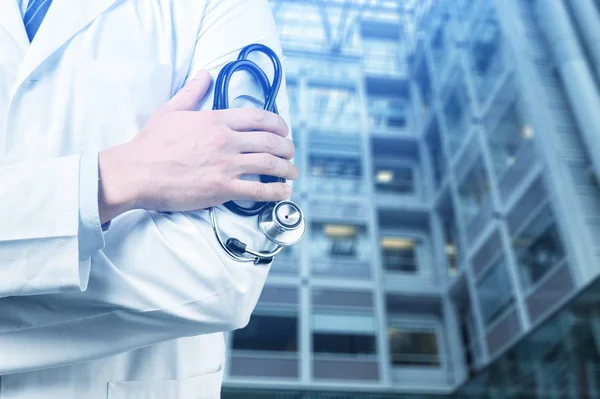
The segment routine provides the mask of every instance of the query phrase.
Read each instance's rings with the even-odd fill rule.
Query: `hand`
[[[294,144],[287,138],[289,130],[283,119],[276,114],[256,109],[237,109],[214,111],[193,111],[197,104],[206,95],[212,79],[207,71],[201,71],[167,103],[152,115],[140,133],[130,142],[101,152],[99,156],[100,180],[99,201],[102,224],[127,210],[140,209],[167,211],[190,211],[215,206],[231,200],[272,201],[284,200],[291,196],[291,187],[285,183],[268,183],[240,180],[241,175],[269,175],[294,180],[298,178],[298,170],[289,160],[294,156]]]

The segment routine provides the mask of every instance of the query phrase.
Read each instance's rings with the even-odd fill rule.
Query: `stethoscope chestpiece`
[[[295,244],[301,240],[305,233],[306,227],[304,216],[300,207],[295,203],[286,199],[268,207],[261,212],[258,222],[260,228],[267,238],[274,243],[283,246],[290,246]]]

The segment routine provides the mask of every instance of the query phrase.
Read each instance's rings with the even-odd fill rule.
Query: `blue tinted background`
[[[302,171],[293,198],[303,206],[310,225],[305,240],[278,257],[249,327],[227,335],[229,349],[224,397],[263,398],[427,397],[560,398],[597,397],[599,390],[600,294],[594,284],[600,272],[600,150],[600,3],[596,0],[271,0],[283,43],[297,154],[295,161]]]

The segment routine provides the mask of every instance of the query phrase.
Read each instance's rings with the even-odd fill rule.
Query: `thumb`
[[[212,78],[207,70],[200,70],[197,74],[184,85],[171,99],[171,100],[164,105],[163,109],[167,111],[178,111],[193,110],[204,96],[206,95],[210,87]]]

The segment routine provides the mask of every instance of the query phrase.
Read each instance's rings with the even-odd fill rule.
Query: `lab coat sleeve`
[[[0,299],[0,375],[94,359],[181,337],[232,330],[246,325],[262,291],[270,266],[238,262],[229,258],[216,241],[207,210],[181,213],[163,213],[135,210],[115,218],[105,234],[106,246],[93,257],[88,290],[79,293]],[[266,0],[217,0],[209,3],[189,69],[189,79],[199,68],[207,68],[214,74],[227,62],[236,58],[239,50],[249,43],[260,42],[270,46],[281,56],[281,50],[270,8]],[[263,249],[272,248],[268,240],[257,228],[256,218],[238,217],[219,207],[219,219],[224,236],[236,236],[253,248]],[[263,100],[254,82],[246,75],[240,74],[231,83],[231,93],[241,105],[260,105]],[[278,108],[289,124],[287,95],[284,86],[277,99]],[[198,107],[210,110],[210,98]],[[35,356],[21,356],[22,352],[35,353]]]
[[[86,181],[87,187],[80,186],[82,164],[80,155],[64,157],[4,165],[0,165],[0,297],[35,295],[85,290],[88,282],[91,261],[90,256],[104,245],[101,232],[90,233],[87,227],[94,224],[94,200],[97,214],[97,198],[86,198],[87,206],[80,208],[80,196],[82,192],[88,197],[94,197],[94,185],[98,180]]]
[[[105,243],[104,236],[99,214],[98,193],[99,186],[98,157],[98,153],[86,153],[81,156],[79,187],[79,229],[78,233],[79,251],[79,257],[80,261],[84,261],[92,255],[104,247]]]

